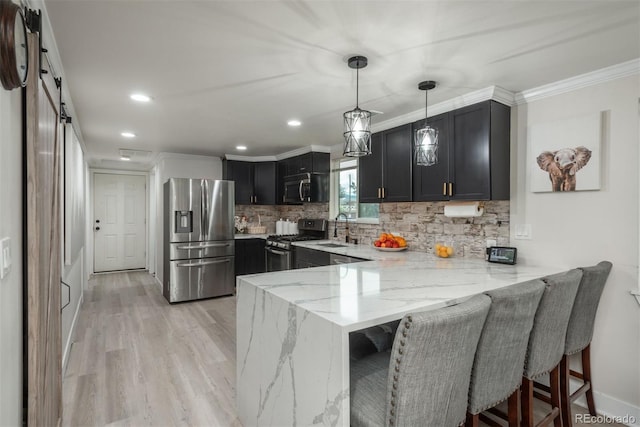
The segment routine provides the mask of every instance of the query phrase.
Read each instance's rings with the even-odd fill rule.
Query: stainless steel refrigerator
[[[232,294],[234,290],[234,254],[235,250],[234,235],[234,182],[221,180],[191,179],[171,178],[164,185],[164,222],[165,226],[164,239],[163,294],[170,303],[200,299]]]

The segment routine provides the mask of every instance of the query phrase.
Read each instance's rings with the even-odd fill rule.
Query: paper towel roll
[[[456,203],[450,203],[444,206],[444,215],[447,217],[478,217],[482,215],[484,211],[483,205],[479,202],[460,202]]]

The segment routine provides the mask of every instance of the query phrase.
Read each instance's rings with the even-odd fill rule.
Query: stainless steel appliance
[[[327,202],[329,199],[329,178],[327,174],[321,173],[306,173],[302,174],[288,176],[284,178],[284,202],[288,204],[299,204],[303,202]]]
[[[294,269],[293,250],[292,243],[295,242],[313,240],[322,240],[327,239],[328,235],[327,230],[327,220],[321,219],[300,219],[298,222],[298,235],[271,235],[267,237],[265,250],[266,254],[266,272]]]
[[[170,303],[193,300],[232,294],[234,290],[234,254],[235,250],[234,235],[234,181],[171,178],[164,185],[164,241],[163,294]]]

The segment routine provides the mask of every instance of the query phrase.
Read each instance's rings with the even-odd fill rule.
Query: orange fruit
[[[439,243],[436,243],[435,247],[436,251],[441,250],[439,249],[443,246]]]
[[[447,246],[446,251],[448,255],[452,255],[453,253],[453,247],[448,247]]]

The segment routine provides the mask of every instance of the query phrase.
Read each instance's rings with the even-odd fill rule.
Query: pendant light
[[[418,88],[425,91],[425,124],[423,128],[416,130],[415,139],[415,159],[416,165],[423,166],[432,166],[438,163],[438,130],[427,125],[428,91],[436,87],[436,81],[424,81],[418,84]]]
[[[344,133],[345,143],[343,153],[344,156],[355,157],[363,156],[371,154],[371,145],[370,141],[371,131],[371,112],[360,109],[358,105],[359,89],[359,69],[366,67],[368,62],[366,57],[362,56],[355,56],[348,59],[348,67],[356,69],[357,82],[356,85],[356,108],[343,114],[344,120]]]

